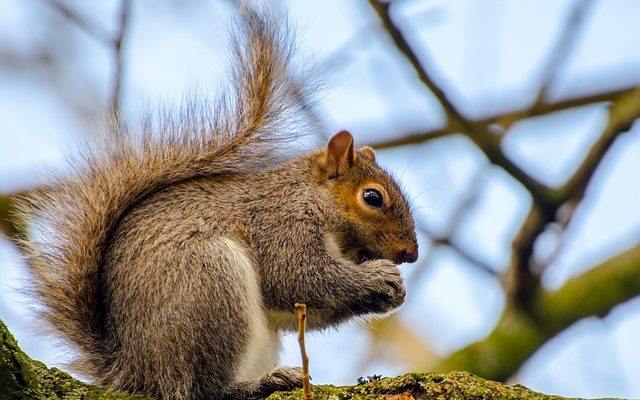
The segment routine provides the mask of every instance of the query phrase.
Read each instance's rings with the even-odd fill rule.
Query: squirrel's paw
[[[276,391],[286,391],[302,387],[302,368],[279,367],[272,372],[262,375],[260,378],[249,381],[237,382],[231,385],[227,388],[226,397],[230,399],[255,400],[264,398]]]
[[[285,367],[279,367],[272,372],[264,375],[260,379],[260,384],[264,392],[270,393],[276,391],[286,391],[301,387],[302,387],[302,369],[297,367]]]
[[[390,311],[400,306],[404,301],[406,293],[403,283],[399,268],[392,261],[384,259],[378,259],[361,263],[360,267],[366,270],[369,277],[368,284],[363,288],[365,289],[358,300],[358,304],[362,309],[363,312],[373,312],[377,313]]]

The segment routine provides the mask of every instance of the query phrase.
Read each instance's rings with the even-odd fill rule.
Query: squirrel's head
[[[321,178],[327,186],[331,196],[335,199],[338,210],[335,237],[343,255],[357,263],[373,259],[388,259],[398,264],[405,262],[415,262],[418,256],[418,248],[413,218],[407,201],[394,179],[377,164],[374,150],[367,146],[355,151],[353,137],[348,131],[342,131],[332,136],[320,158],[320,168]]]

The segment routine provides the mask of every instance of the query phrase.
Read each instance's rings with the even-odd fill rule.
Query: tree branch
[[[115,393],[106,389],[87,384],[75,379],[66,373],[56,368],[47,368],[43,363],[33,360],[22,351],[4,323],[0,320],[0,399],[31,399],[35,400],[58,399],[78,400],[82,399],[119,400],[141,400],[148,399],[144,397]]]
[[[560,399],[555,396],[549,396],[534,392],[520,385],[510,387],[494,382],[481,379],[466,372],[456,372],[448,374],[427,374],[419,373],[409,374],[395,378],[372,378],[354,386],[337,387],[329,385],[316,385],[313,389],[319,399],[337,398],[348,399],[356,398],[397,400],[424,399],[437,393],[438,399],[457,399],[461,398],[472,399],[496,398],[523,399]],[[0,399],[27,399],[36,400],[55,399],[78,400],[84,399],[105,400],[143,400],[147,397],[122,394],[84,383],[55,368],[49,369],[43,364],[30,358],[22,352],[4,324],[0,320]],[[302,389],[288,392],[277,392],[268,397],[269,400],[303,400]]]
[[[563,65],[575,44],[579,32],[583,25],[586,16],[594,4],[594,0],[575,0],[573,6],[563,30],[551,51],[542,69],[541,86],[533,107],[534,108],[544,103],[545,99],[548,95],[548,91],[556,78],[558,68]]]
[[[75,24],[89,35],[109,46],[113,46],[115,42],[111,34],[98,26],[90,23],[80,16],[63,2],[58,0],[46,0],[45,2],[49,4],[54,10]]]
[[[9,240],[15,240],[24,233],[26,228],[23,221],[18,221],[15,212],[16,212],[14,199],[22,194],[17,194],[9,196],[0,196],[0,233],[4,234]]]
[[[504,155],[500,147],[500,136],[490,134],[484,126],[476,123],[464,117],[457,109],[442,89],[437,85],[432,77],[418,59],[403,35],[390,18],[389,9],[391,3],[382,3],[376,0],[370,0],[370,3],[379,16],[384,27],[391,37],[394,43],[411,64],[421,81],[435,96],[445,111],[448,119],[446,131],[458,131],[463,133],[477,145],[491,162],[501,167],[520,182],[531,194],[535,200],[543,203],[547,201],[548,188],[533,178]]]
[[[122,0],[119,19],[119,26],[116,37],[113,44],[115,55],[115,60],[116,68],[114,76],[114,87],[111,96],[111,112],[118,115],[121,103],[121,94],[124,65],[123,50],[123,45],[126,33],[128,30],[128,22],[130,15],[132,2],[129,0]]]
[[[115,67],[114,82],[112,92],[110,96],[109,106],[112,113],[117,114],[120,106],[122,80],[124,65],[122,54],[124,40],[127,31],[131,8],[131,0],[122,0],[118,21],[119,25],[116,34],[113,35],[96,25],[89,22],[83,18],[61,1],[57,0],[45,0],[51,7],[66,18],[74,23],[88,34],[112,49],[115,59]]]
[[[508,111],[472,121],[473,125],[486,126],[497,124],[503,126],[508,126],[516,121],[531,118],[563,111],[570,109],[599,103],[615,101],[616,98],[622,97],[636,90],[639,86],[633,86],[620,89],[609,89],[602,92],[569,97],[551,102],[543,103],[533,108],[529,107],[518,110]],[[377,149],[382,149],[414,144],[462,132],[457,127],[449,126],[426,131],[401,133],[398,139],[383,140],[370,144]]]
[[[555,195],[557,204],[562,204],[570,200],[576,203],[583,197],[584,192],[596,169],[612,145],[619,135],[629,130],[636,119],[640,118],[640,87],[639,87],[618,96],[612,104],[609,113],[609,119],[607,124],[599,138],[591,147],[587,155],[572,177],[568,180],[564,186],[557,190]]]
[[[493,332],[486,338],[470,345],[452,354],[435,366],[435,371],[465,370],[489,379],[506,380],[516,372],[522,363],[547,341],[579,320],[591,316],[604,316],[615,306],[640,295],[640,243],[634,247],[602,263],[585,273],[568,281],[561,289],[552,292],[541,290],[534,295],[532,305],[535,318],[512,306],[508,306]],[[432,370],[434,366],[424,366]]]

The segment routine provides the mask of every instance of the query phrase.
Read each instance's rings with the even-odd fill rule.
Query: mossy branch
[[[313,388],[316,399],[347,400],[347,399],[362,400],[436,400],[454,399],[477,400],[497,399],[530,400],[561,399],[561,397],[546,395],[532,391],[521,385],[507,386],[496,382],[485,380],[466,372],[455,372],[446,374],[412,373],[392,378],[385,378],[354,386],[347,386],[337,387],[329,385],[315,385]],[[280,392],[272,394],[267,400],[303,400],[302,390],[288,392]]]
[[[414,373],[394,378],[374,379],[370,382],[353,386],[336,387],[329,385],[313,385],[313,391],[316,399],[328,399],[337,400],[356,399],[361,400],[386,399],[390,400],[435,399],[561,399],[556,396],[549,396],[531,391],[520,385],[510,387],[494,382],[485,380],[465,372],[456,372],[445,374],[426,374]],[[0,320],[0,400],[34,400],[55,399],[74,400],[78,399],[109,400],[142,400],[146,397],[125,395],[84,383],[75,379],[66,373],[56,368],[47,368],[43,363],[33,360],[20,350],[17,343],[4,324]],[[304,400],[302,388],[291,392],[278,392],[271,395],[267,400]]]
[[[536,293],[532,305],[533,316],[527,314],[515,307],[508,307],[494,330],[489,336],[454,353],[436,366],[437,371],[466,370],[484,377],[504,381],[515,373],[523,362],[548,340],[578,321],[589,316],[604,316],[615,306],[640,295],[640,243],[634,247],[604,262],[590,270],[570,280],[561,288],[555,291],[547,291],[541,290]]]
[[[30,400],[59,399],[70,400],[83,399],[124,400],[145,399],[144,397],[119,394],[106,389],[87,384],[75,379],[68,374],[56,368],[47,368],[43,363],[33,360],[22,351],[4,323],[0,319],[0,400]]]

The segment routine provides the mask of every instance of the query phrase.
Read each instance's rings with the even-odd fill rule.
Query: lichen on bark
[[[345,400],[349,399],[360,400],[436,400],[455,399],[476,400],[502,399],[541,400],[562,399],[561,397],[546,395],[532,391],[521,385],[507,386],[503,384],[483,379],[466,372],[453,372],[445,374],[425,373],[411,373],[392,378],[386,378],[354,386],[337,387],[329,385],[322,385],[314,386],[313,390],[316,399],[337,400]],[[302,390],[289,392],[279,392],[271,395],[268,400],[303,400]]]
[[[145,399],[138,396],[125,395],[84,383],[72,377],[68,374],[56,368],[48,368],[42,363],[32,359],[22,351],[4,323],[0,319],[0,400],[38,400],[42,399],[79,400],[98,399],[109,400],[113,399],[124,400]]]

